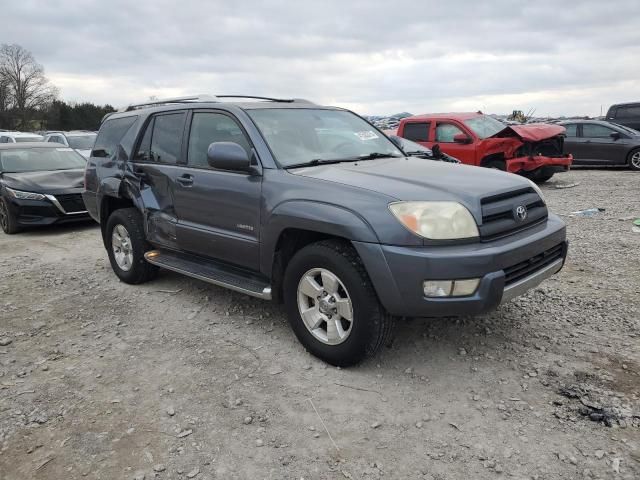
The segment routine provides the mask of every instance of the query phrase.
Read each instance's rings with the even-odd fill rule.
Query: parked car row
[[[13,143],[38,142],[45,142],[56,143],[74,149],[84,157],[88,158],[97,136],[96,132],[82,130],[80,131],[71,131],[67,132],[59,131],[45,131],[41,134],[37,133],[10,131],[0,131],[0,144]]]

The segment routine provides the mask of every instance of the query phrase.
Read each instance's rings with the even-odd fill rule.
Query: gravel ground
[[[343,370],[329,367],[307,354],[289,329],[282,308],[165,271],[152,283],[133,287],[119,282],[111,270],[96,227],[91,225],[42,230],[0,237],[0,476],[1,480],[26,479],[362,479],[370,478],[479,479],[508,478],[523,479],[640,478],[640,257],[640,234],[632,232],[631,217],[640,217],[640,174],[617,170],[577,170],[555,177],[544,189],[551,208],[566,218],[571,243],[569,261],[562,272],[533,291],[488,315],[461,319],[417,319],[400,324],[394,345],[358,367]],[[607,209],[591,218],[567,216],[571,211],[593,207]],[[580,185],[564,189],[556,187],[576,182]]]

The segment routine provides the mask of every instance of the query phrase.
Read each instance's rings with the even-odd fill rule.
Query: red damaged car
[[[568,171],[573,160],[571,155],[563,153],[563,146],[566,129],[559,125],[542,124],[506,125],[492,117],[479,113],[426,114],[402,119],[397,130],[397,135],[430,148],[437,144],[443,152],[460,160],[466,164],[495,168],[519,174],[538,182],[548,181],[556,172]]]

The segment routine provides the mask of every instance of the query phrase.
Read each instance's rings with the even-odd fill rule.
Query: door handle
[[[193,185],[193,176],[188,174],[185,174],[177,178],[176,181],[180,184],[185,187],[189,187]]]

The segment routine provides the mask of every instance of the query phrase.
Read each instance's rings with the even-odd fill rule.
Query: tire
[[[554,175],[553,171],[552,173],[542,174],[537,174],[533,176],[532,180],[536,183],[542,183],[546,182],[551,179]]]
[[[284,276],[283,289],[284,300],[289,322],[298,339],[310,353],[332,365],[344,367],[353,365],[374,354],[384,345],[388,345],[391,341],[395,319],[385,311],[379,301],[366,271],[355,249],[347,242],[335,240],[327,240],[308,245],[297,252],[289,262]],[[310,329],[303,320],[301,312],[306,306],[319,320],[314,320],[310,317],[305,317],[312,322],[317,321],[324,322],[315,330]],[[322,295],[322,290],[330,295],[325,302],[304,294],[301,289]],[[329,335],[329,321],[341,325],[344,338],[340,339],[340,329],[332,328],[333,335]],[[337,279],[339,285],[337,289],[324,280],[329,273]],[[315,275],[317,279],[315,286],[298,289],[303,284],[308,287],[307,280]],[[323,306],[339,305],[344,308],[329,310],[334,315],[322,311]],[[346,307],[345,297],[350,301],[350,308]],[[336,303],[331,304],[331,297],[337,298]],[[319,286],[321,291],[313,290]],[[326,339],[320,339],[325,333]]]
[[[105,243],[112,268],[117,276],[124,282],[130,284],[139,284],[149,281],[157,275],[158,268],[145,261],[144,254],[152,248],[146,240],[141,216],[138,210],[134,208],[126,208],[114,211],[108,218],[105,235]],[[114,249],[114,240],[118,241]]]
[[[5,234],[14,234],[19,232],[20,228],[17,223],[16,219],[11,212],[4,198],[0,197],[0,226]]]
[[[629,169],[636,171],[640,171],[640,149],[636,148],[629,153],[627,161],[627,166],[628,164]]]
[[[500,160],[492,160],[484,164],[484,167],[487,168],[498,169],[496,170],[506,171],[506,169],[505,162]]]

